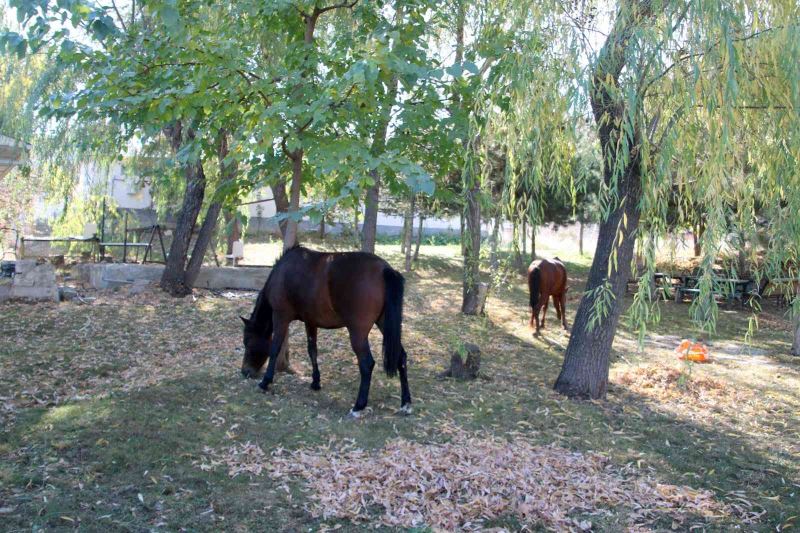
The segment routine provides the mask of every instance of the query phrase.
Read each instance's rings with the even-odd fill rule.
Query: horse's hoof
[[[258,383],[258,388],[260,391],[260,392],[264,393],[268,392],[269,388],[269,384],[265,383],[263,381]]]
[[[408,403],[404,405],[399,409],[398,414],[405,415],[411,415],[413,411],[412,407],[410,403]]]
[[[361,411],[355,411],[351,409],[348,416],[354,419],[360,419],[363,415],[363,410]]]
[[[316,391],[321,390],[321,385],[322,384],[313,382],[309,385],[311,389]]]

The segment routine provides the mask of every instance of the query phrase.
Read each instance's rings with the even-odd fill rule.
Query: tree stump
[[[450,367],[438,375],[440,379],[451,377],[460,380],[475,380],[478,376],[480,365],[480,349],[477,345],[470,343],[465,343],[462,348],[453,352],[451,356]],[[466,360],[462,357],[466,355]]]

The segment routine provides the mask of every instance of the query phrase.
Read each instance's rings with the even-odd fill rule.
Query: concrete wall
[[[155,283],[160,280],[164,267],[163,265],[143,264],[100,263],[92,264],[76,264],[72,269],[72,274],[75,279],[87,287],[98,289],[106,289],[123,286],[128,286],[140,281],[145,281]],[[196,284],[196,288],[224,289],[260,290],[264,285],[271,269],[263,267],[202,267]]]
[[[44,301],[59,301],[58,290],[56,283],[56,276],[54,267],[48,263],[37,265],[35,260],[17,260],[15,266],[15,276],[10,280],[4,277],[0,286],[0,300],[11,298],[17,298]]]

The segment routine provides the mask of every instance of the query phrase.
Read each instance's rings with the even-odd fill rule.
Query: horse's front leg
[[[278,319],[273,313],[273,337],[270,346],[269,360],[267,368],[262,380],[259,384],[259,388],[264,391],[267,391],[269,386],[273,381],[277,359],[288,332],[288,321]]]
[[[306,326],[308,354],[312,365],[312,378],[311,389],[316,390],[321,390],[320,378],[320,374],[317,361],[317,357],[318,353],[317,348],[317,327],[307,324]]]
[[[354,406],[350,414],[357,418],[367,405],[372,373],[375,363],[374,359],[371,352],[368,340],[368,332],[363,332],[350,330],[351,347],[357,356],[360,375],[360,384],[357,398]]]

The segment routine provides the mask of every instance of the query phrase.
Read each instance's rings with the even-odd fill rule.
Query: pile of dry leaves
[[[724,382],[711,377],[673,367],[657,364],[653,364],[629,370],[616,377],[615,382],[636,393],[656,399],[660,402],[689,402],[700,408],[703,404],[714,405],[733,403],[740,404],[749,399],[752,395],[749,391],[734,387]]]
[[[432,526],[448,530],[480,528],[483,521],[505,515],[516,515],[523,523],[538,523],[550,528],[583,530],[592,528],[592,518],[612,514],[612,508],[624,508],[631,526],[646,523],[662,514],[682,522],[690,515],[710,519],[723,513],[724,509],[709,492],[659,483],[631,466],[616,467],[598,453],[583,454],[555,446],[535,446],[523,440],[506,441],[492,437],[470,438],[462,434],[448,444],[422,444],[400,439],[389,442],[383,449],[373,452],[342,446],[293,451],[278,450],[269,457],[255,444],[239,444],[221,451],[206,449],[207,456],[197,463],[202,469],[227,468],[230,476],[267,474],[277,479],[302,478],[311,490],[311,500],[307,510],[315,517],[370,521],[398,527]]]

